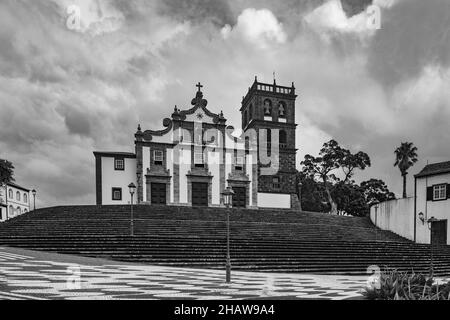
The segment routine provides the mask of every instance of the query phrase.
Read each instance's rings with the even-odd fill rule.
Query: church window
[[[122,199],[122,188],[112,188],[112,200],[115,201],[121,201]]]
[[[16,193],[16,200],[19,201],[20,201],[21,197],[20,198],[20,193],[18,190]]]
[[[247,122],[247,111],[244,111],[243,118],[243,120],[244,126]]]
[[[121,171],[125,170],[125,163],[123,158],[115,158],[114,162],[114,166],[115,170],[119,170]]]
[[[235,162],[235,170],[242,171],[244,167],[244,163],[245,161],[243,156],[237,156]]]
[[[253,117],[253,106],[252,103],[249,107],[249,113],[248,120],[250,121]]]
[[[280,148],[286,148],[287,146],[287,134],[285,130],[280,130],[279,137]]]
[[[204,167],[204,156],[202,152],[198,152],[194,154],[194,163],[195,167]]]
[[[272,114],[272,104],[271,100],[267,99],[265,100],[264,101],[264,115],[267,116],[271,116]]]
[[[155,150],[154,153],[154,164],[157,165],[163,165],[164,157],[164,155],[163,151],[159,150]]]
[[[8,195],[11,200],[13,197],[13,193],[12,188],[11,190],[10,188],[8,193],[10,194]]]
[[[274,189],[280,189],[281,187],[280,182],[280,178],[278,177],[273,177],[272,185]]]
[[[280,118],[285,118],[286,116],[286,106],[285,102],[281,101],[279,103],[278,114]]]
[[[24,193],[23,198],[24,203],[28,203],[28,197],[26,193]]]

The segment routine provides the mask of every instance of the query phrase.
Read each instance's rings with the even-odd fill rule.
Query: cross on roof
[[[195,86],[197,87],[199,92],[201,91],[201,88],[203,88],[203,84],[202,86],[200,82]]]

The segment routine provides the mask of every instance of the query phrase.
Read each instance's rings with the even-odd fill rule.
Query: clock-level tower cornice
[[[251,88],[250,86],[247,93],[242,99],[242,105],[239,111],[242,111],[251,99],[255,96],[261,95],[266,97],[281,98],[287,100],[295,100],[297,97],[296,93],[296,89],[293,82],[292,83],[291,87],[277,85],[275,79],[273,84],[264,83],[257,80],[256,76]]]

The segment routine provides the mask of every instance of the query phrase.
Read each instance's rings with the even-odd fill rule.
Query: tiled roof
[[[11,182],[7,183],[7,185],[12,187],[26,191],[30,191],[30,190],[19,185],[15,183]]]
[[[423,177],[440,174],[446,173],[450,173],[450,161],[445,161],[447,162],[443,162],[431,164],[426,165],[419,173],[414,176],[416,177]]]
[[[133,153],[127,152],[115,152],[105,151],[107,152],[99,151],[95,151],[94,154],[96,156],[116,157],[123,157],[130,158],[134,158],[137,156]]]

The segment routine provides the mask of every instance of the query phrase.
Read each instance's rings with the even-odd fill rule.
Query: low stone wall
[[[383,230],[388,230],[397,234],[410,240],[414,240],[414,197],[410,197],[408,198],[393,200],[381,203],[377,207],[372,205],[370,212],[370,219],[374,224]]]

